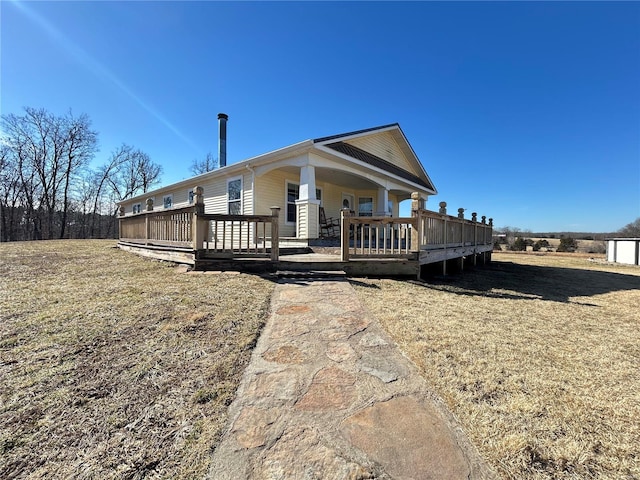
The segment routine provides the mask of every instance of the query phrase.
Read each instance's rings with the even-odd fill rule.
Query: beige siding
[[[383,132],[373,135],[369,135],[362,137],[352,139],[345,142],[368,152],[376,156],[396,165],[401,168],[417,175],[419,175],[407,160],[390,132]]]
[[[295,183],[299,183],[299,174],[284,172],[280,170],[275,170],[256,178],[256,214],[271,214],[270,207],[277,206],[281,207],[279,224],[280,228],[280,236],[287,237],[295,237],[295,224],[288,224],[286,221],[286,182],[290,181]]]
[[[228,181],[240,178],[242,179],[242,191],[243,189],[241,213],[246,215],[253,214],[253,194],[251,190],[252,186],[252,176],[250,172],[241,175],[216,178],[202,184],[204,191],[205,213],[228,214],[228,202],[227,185]]]
[[[322,199],[321,206],[324,208],[327,218],[340,218],[340,211],[342,207],[342,192],[349,193],[354,193],[342,187],[326,183],[318,183],[318,188],[321,188],[322,192]]]

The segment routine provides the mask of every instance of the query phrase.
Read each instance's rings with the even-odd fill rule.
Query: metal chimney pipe
[[[219,127],[219,132],[218,155],[218,163],[220,168],[227,166],[226,165],[226,153],[227,125],[228,115],[223,113],[218,113]]]

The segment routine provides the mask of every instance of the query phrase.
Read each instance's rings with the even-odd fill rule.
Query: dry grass
[[[434,279],[423,283],[388,280],[367,280],[353,283],[359,294],[456,415],[483,455],[504,479],[640,479],[640,268],[594,262],[582,257],[496,254],[492,264],[447,281]]]
[[[114,241],[58,241],[0,244],[0,478],[200,478],[207,472],[210,455],[226,422],[226,413],[267,313],[272,283],[262,278],[245,275],[210,275],[181,273],[171,264],[143,259],[116,249]]]

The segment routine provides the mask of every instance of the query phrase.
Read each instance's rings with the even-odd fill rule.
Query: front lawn
[[[201,478],[208,470],[210,454],[225,427],[227,410],[267,314],[273,284],[264,278],[239,274],[189,274],[169,263],[144,259],[117,249],[114,241],[49,241],[0,244],[0,478]]]
[[[405,352],[419,367],[428,381],[457,417],[481,453],[504,479],[640,479],[640,268],[594,262],[585,257],[548,255],[494,254],[494,261],[488,268],[480,268],[449,279],[432,279],[423,283],[389,280],[364,280],[353,283],[359,295]]]

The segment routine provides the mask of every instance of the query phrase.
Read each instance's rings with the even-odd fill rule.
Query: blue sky
[[[1,2],[0,113],[21,113],[24,106],[41,107],[59,115],[69,111],[89,114],[102,146],[95,163],[101,163],[123,142],[142,149],[164,167],[163,185],[189,177],[190,163],[217,149],[217,112],[228,113],[228,163],[235,162],[307,139],[398,122],[440,192],[426,206],[436,211],[438,201],[447,201],[452,213],[459,207],[495,218],[495,224],[539,231],[615,231],[640,216],[640,2],[259,2]]]

